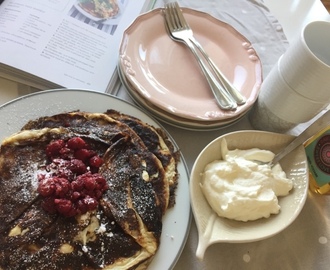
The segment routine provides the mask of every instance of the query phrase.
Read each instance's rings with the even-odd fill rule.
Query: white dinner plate
[[[262,69],[260,60],[250,42],[231,26],[205,13],[187,8],[182,8],[184,15],[194,32],[196,37],[214,61],[236,88],[247,98],[247,102],[239,107],[234,111],[224,111],[219,108],[197,63],[189,49],[179,42],[173,41],[166,32],[163,14],[163,9],[155,9],[139,16],[124,32],[119,52],[119,64],[123,73],[132,86],[147,100],[167,112],[184,118],[201,121],[221,121],[232,118],[249,110],[257,98],[262,80]]]
[[[114,109],[123,113],[132,115],[156,127],[160,127],[159,123],[154,120],[150,117],[142,110],[127,102],[113,96],[106,94],[87,90],[73,89],[58,89],[39,92],[22,97],[5,104],[0,107],[0,124],[1,122],[0,137],[1,141],[8,136],[18,131],[29,121],[39,117],[77,110],[92,112],[104,112],[108,109]],[[179,179],[176,194],[176,203],[174,207],[168,210],[163,219],[163,227],[160,246],[153,260],[147,270],[163,270],[172,269],[178,259],[185,244],[187,236],[189,232],[191,217],[188,180],[189,176],[183,156],[181,156],[181,160],[178,165]],[[176,147],[175,142],[171,139]]]

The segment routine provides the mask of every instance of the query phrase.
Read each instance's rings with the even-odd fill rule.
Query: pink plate
[[[156,9],[141,15],[126,29],[121,42],[119,64],[124,76],[141,96],[149,102],[169,113],[183,118],[204,121],[229,120],[245,113],[250,109],[257,98],[262,80],[262,69],[260,59],[248,40],[229,25],[205,13],[186,8],[182,8],[184,15],[194,32],[195,36],[200,42],[213,60],[234,85],[247,99],[247,103],[239,107],[234,111],[224,111],[219,108],[197,63],[189,49],[181,43],[172,40],[166,32],[163,14],[163,9]]]

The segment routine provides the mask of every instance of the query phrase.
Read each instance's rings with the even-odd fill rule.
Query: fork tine
[[[165,18],[171,29],[174,31],[189,29],[190,29],[189,26],[185,20],[185,18],[184,18],[181,10],[177,2],[171,2],[165,5]]]
[[[173,27],[176,31],[177,30],[181,29],[180,21],[179,21],[176,13],[174,7],[174,3],[169,3],[169,13]]]
[[[174,28],[171,16],[170,11],[168,4],[165,7],[165,20],[167,28],[169,31],[170,35],[172,35],[172,32]]]
[[[169,15],[168,4],[165,5],[164,13],[166,26],[168,27],[168,30],[171,30],[172,26],[171,28],[171,23],[169,17]]]
[[[175,3],[170,3],[170,12],[172,19],[175,24],[175,25],[178,30],[181,29],[181,24],[179,19],[177,15],[177,13],[175,9]]]
[[[170,4],[171,3],[167,4],[166,3],[165,10],[165,20],[167,25],[170,32],[170,33],[176,28],[175,24],[173,20],[173,15],[172,17]]]
[[[186,29],[190,29],[190,28],[183,15],[179,5],[177,2],[174,2],[172,6],[173,10],[175,13],[178,21],[181,27],[181,28]]]

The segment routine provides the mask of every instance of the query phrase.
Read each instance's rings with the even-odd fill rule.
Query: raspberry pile
[[[73,137],[66,141],[61,139],[50,142],[46,148],[46,155],[49,160],[43,172],[38,173],[38,181],[39,179],[38,192],[43,198],[42,206],[48,212],[53,214],[58,213],[66,217],[70,217],[91,211],[97,208],[99,200],[104,192],[108,187],[106,181],[103,176],[98,173],[99,168],[103,163],[102,158],[94,151],[90,147],[81,137]]]

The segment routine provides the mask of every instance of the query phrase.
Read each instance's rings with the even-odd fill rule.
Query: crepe
[[[0,147],[0,183],[1,187],[0,206],[0,218],[4,221],[0,225],[0,268],[5,269],[83,269],[145,269],[159,248],[162,226],[162,218],[169,206],[174,205],[177,176],[176,165],[178,161],[178,155],[163,131],[157,130],[133,117],[110,110],[105,113],[69,112],[29,121],[21,131],[5,139]],[[98,202],[97,209],[68,218],[57,213],[47,213],[43,207],[43,199],[38,192],[37,172],[47,167],[45,149],[50,142],[60,139],[66,141],[75,137],[83,138],[104,161],[98,172],[106,181],[108,187]],[[124,122],[129,120],[136,123],[135,127],[144,127],[145,132],[137,132]],[[150,143],[150,131],[156,139]]]

